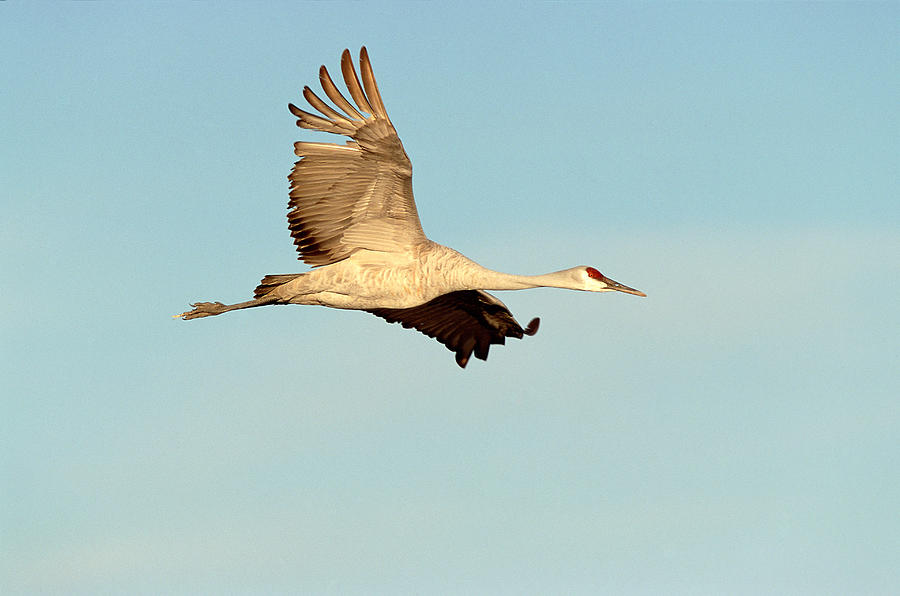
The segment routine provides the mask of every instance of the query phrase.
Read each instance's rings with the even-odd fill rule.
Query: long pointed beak
[[[646,297],[646,294],[638,290],[625,285],[605,277],[604,282],[610,289],[637,296]]]

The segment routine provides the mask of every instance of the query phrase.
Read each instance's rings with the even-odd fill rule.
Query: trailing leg
[[[272,296],[265,297],[244,302],[228,305],[218,302],[204,302],[192,303],[193,310],[185,312],[175,316],[174,318],[181,318],[187,320],[217,315],[230,311],[268,305],[279,302],[278,297]]]

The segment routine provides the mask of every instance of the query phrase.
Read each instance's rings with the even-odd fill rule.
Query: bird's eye
[[[604,276],[596,269],[592,267],[586,267],[586,271],[589,277],[598,280],[602,280]]]

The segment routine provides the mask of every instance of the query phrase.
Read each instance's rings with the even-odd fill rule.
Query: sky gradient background
[[[421,4],[43,4],[0,4],[0,167],[2,288],[0,591],[6,594],[195,593],[448,594],[890,594],[900,585],[898,352],[900,274],[898,4],[464,4],[451,8]],[[323,63],[336,73],[342,48],[368,47],[385,102],[414,166],[414,187],[425,232],[489,267],[525,274],[589,264],[650,297],[539,290],[499,294],[520,321],[542,316],[539,335],[492,348],[489,360],[458,369],[451,353],[432,340],[362,313],[300,307],[263,308],[188,323],[170,319],[195,300],[245,301],[263,274],[301,271],[284,220],[293,141],[306,138],[286,109]]]

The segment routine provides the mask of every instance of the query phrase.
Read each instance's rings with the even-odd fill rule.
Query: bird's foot
[[[180,318],[187,320],[217,315],[227,311],[226,305],[220,302],[199,302],[197,303],[192,303],[193,310],[176,315],[172,318]]]

